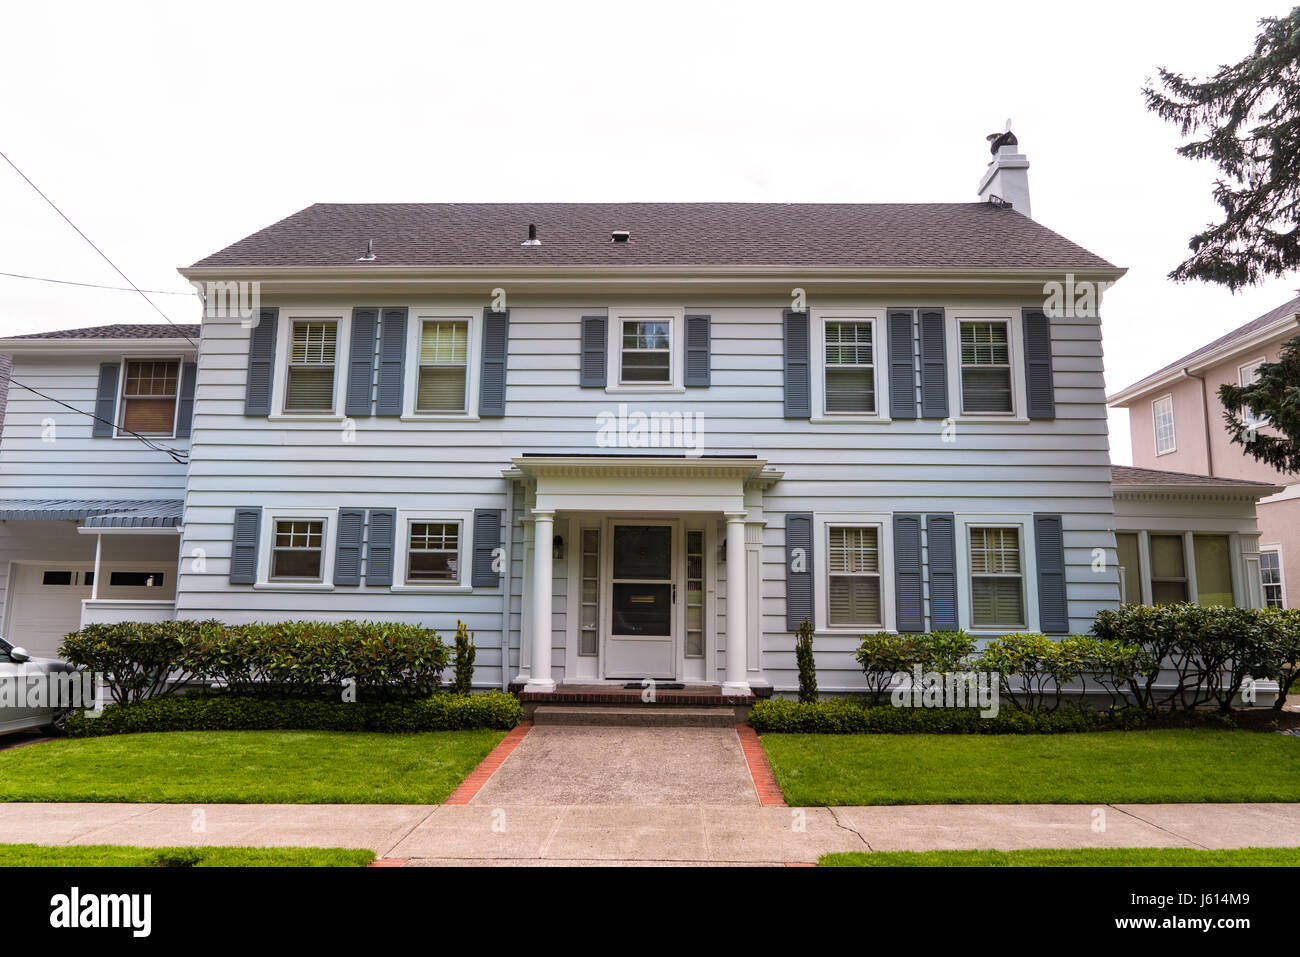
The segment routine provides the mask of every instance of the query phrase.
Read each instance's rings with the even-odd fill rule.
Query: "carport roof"
[[[84,521],[87,528],[151,528],[174,527],[180,525],[183,511],[183,501],[179,499],[148,500],[20,499],[0,499],[0,520],[7,521],[42,520],[61,520]]]

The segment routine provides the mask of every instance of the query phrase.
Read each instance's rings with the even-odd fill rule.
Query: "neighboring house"
[[[667,680],[720,685],[731,694],[797,687],[793,630],[811,620],[822,689],[862,687],[853,653],[863,632],[966,628],[981,638],[1019,630],[1082,631],[1121,599],[1114,529],[1153,528],[1177,512],[1184,532],[1224,535],[1233,600],[1256,605],[1243,571],[1257,534],[1250,504],[1257,492],[1111,487],[1098,318],[1048,319],[1043,284],[1113,282],[1123,271],[1028,218],[1026,160],[1005,145],[986,171],[978,204],[420,204],[311,206],[181,271],[196,283],[259,282],[260,303],[246,318],[209,295],[197,359],[188,339],[165,327],[0,340],[15,359],[9,418],[0,447],[0,565],[8,559],[7,632],[48,652],[59,630],[108,617],[387,619],[423,623],[450,634],[460,618],[477,634],[477,684],[491,686]],[[118,431],[124,422],[188,456],[188,467]],[[80,415],[22,391],[25,383],[82,410]],[[112,570],[154,572],[113,583]]]
[[[1285,475],[1247,455],[1242,446],[1231,443],[1217,391],[1222,383],[1246,384],[1254,380],[1261,363],[1278,361],[1283,344],[1300,334],[1300,298],[1296,298],[1223,336],[1109,397],[1110,406],[1129,410],[1134,466],[1197,473],[1219,478],[1249,480],[1279,487],[1258,503],[1260,573],[1264,602],[1279,607],[1300,607],[1300,475]],[[1269,432],[1267,421],[1259,420],[1260,431]]]

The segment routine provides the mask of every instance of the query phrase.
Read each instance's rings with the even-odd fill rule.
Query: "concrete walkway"
[[[815,861],[820,854],[834,851],[1023,848],[1300,846],[1300,804],[1140,805],[984,805],[809,808],[718,806],[496,805],[476,799],[470,805],[282,805],[0,804],[0,842],[55,844],[111,843],[143,846],[204,845],[365,847],[386,858],[404,858],[409,865],[714,864],[783,864]]]

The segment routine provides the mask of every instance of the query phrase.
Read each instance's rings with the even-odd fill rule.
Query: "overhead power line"
[[[0,276],[12,278],[36,281],[56,284],[124,292],[143,292],[151,294],[191,297],[195,296],[194,292],[179,292],[171,290],[158,290],[154,289],[138,290],[132,287],[73,281],[18,273],[0,271]]]

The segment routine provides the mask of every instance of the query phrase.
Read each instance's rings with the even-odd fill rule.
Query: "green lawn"
[[[1038,735],[823,735],[766,734],[761,739],[778,782],[791,806],[970,803],[1147,803],[1300,801],[1300,737],[1235,730],[1194,729]]]
[[[1124,848],[1120,849],[1041,849],[1008,851],[978,850],[912,852],[852,852],[823,855],[817,865],[824,867],[1184,867],[1248,867],[1300,867],[1300,848],[1250,848],[1226,850],[1205,850],[1186,848]]]
[[[0,801],[210,803],[440,803],[504,736],[502,731],[475,730],[410,734],[246,731],[149,733],[51,741],[0,753]]]
[[[319,849],[315,848],[187,847],[152,848],[111,845],[44,846],[32,844],[0,844],[0,867],[364,867],[376,858],[373,851],[335,848]]]

